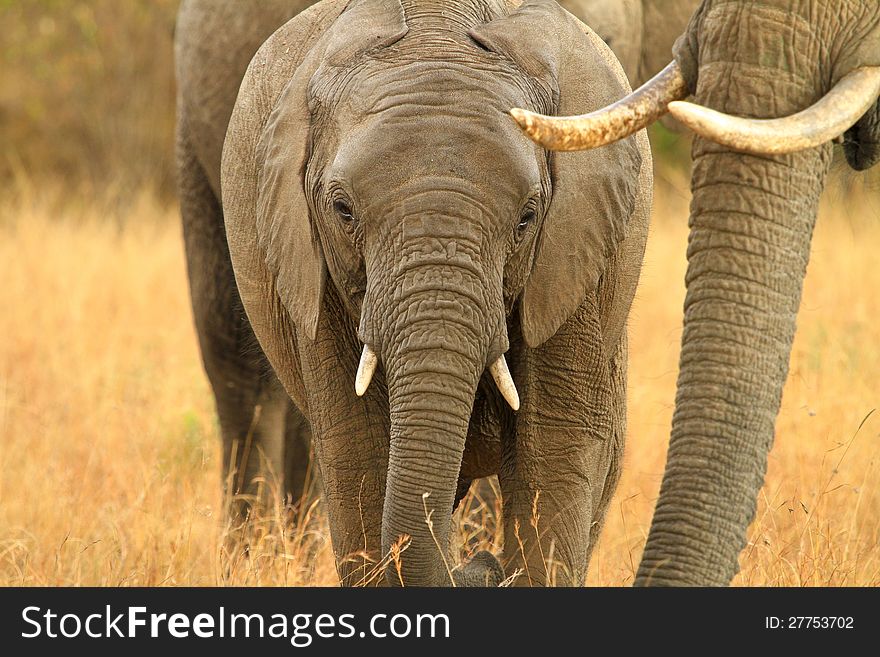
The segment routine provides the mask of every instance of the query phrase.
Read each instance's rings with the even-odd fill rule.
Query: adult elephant
[[[820,194],[825,184],[832,153],[830,140],[843,136],[846,158],[855,169],[867,169],[880,159],[880,68],[880,2],[860,0],[774,0],[748,1],[704,0],[674,48],[675,61],[658,78],[622,101],[595,114],[559,120],[514,110],[515,119],[542,145],[559,150],[599,147],[642,127],[668,110],[704,137],[695,140],[686,299],[678,391],[666,472],[637,580],[641,584],[726,585],[734,575],[763,480],[788,364]],[[676,101],[693,92],[697,105]]]
[[[194,302],[222,340],[204,358],[217,357],[215,391],[246,387],[234,372],[251,361],[275,374],[313,431],[338,570],[346,585],[366,581],[374,564],[403,544],[402,564],[387,571],[390,584],[420,585],[498,583],[505,570],[486,552],[456,570],[447,558],[452,510],[474,479],[498,473],[503,494],[507,571],[523,570],[519,583],[580,584],[617,479],[625,429],[626,319],[643,255],[651,191],[651,159],[644,132],[601,152],[547,156],[504,118],[511,103],[554,112],[594,110],[630,89],[618,63],[603,41],[551,0],[516,3],[497,0],[441,1],[325,0],[289,20],[262,45],[245,73],[223,146],[222,172],[214,172],[222,112],[210,104],[216,93],[202,47],[184,37],[179,47],[181,84],[181,179],[191,279],[207,279],[206,288],[193,285]],[[249,400],[230,435],[267,439],[279,427],[251,410],[260,400]],[[183,30],[196,29],[200,10],[211,13],[213,4],[184,6]]]

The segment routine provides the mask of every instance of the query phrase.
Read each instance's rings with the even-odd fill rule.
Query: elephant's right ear
[[[371,50],[390,45],[406,34],[407,28],[400,2],[384,0],[332,0],[317,4],[297,16],[271,36],[254,57],[245,76],[227,132],[223,155],[221,182],[226,233],[238,287],[246,312],[261,343],[280,301],[299,332],[315,339],[327,271],[319,236],[312,219],[304,185],[304,173],[310,152],[311,116],[308,93],[310,83],[318,68],[342,67]]]

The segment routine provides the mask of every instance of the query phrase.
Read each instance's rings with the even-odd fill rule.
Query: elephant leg
[[[250,379],[240,388],[221,390],[214,386],[223,443],[224,488],[230,505],[231,519],[236,522],[267,511],[285,490],[284,474],[285,418],[288,403],[280,386]]]
[[[327,515],[338,573],[343,586],[384,585],[385,579],[383,563],[388,563],[388,555],[381,552],[382,517],[388,466],[390,428],[387,389],[383,369],[379,367],[366,394],[359,398],[354,391],[354,380],[361,349],[353,331],[349,334],[345,329],[348,319],[335,290],[328,286],[315,340],[298,340],[299,355],[308,403],[314,450],[320,474],[324,508]]]
[[[204,367],[213,390],[223,441],[224,485],[230,496],[232,518],[239,520],[247,516],[255,501],[266,502],[272,489],[283,490],[284,464],[284,426],[289,400],[268,365],[242,308],[228,251],[221,207],[190,144],[185,116],[181,115],[177,143],[180,197],[184,239],[193,313]]]
[[[293,403],[289,402],[287,406],[284,446],[284,472],[285,494],[287,503],[306,510],[319,494],[320,484],[316,469],[312,461],[312,434],[310,425],[303,415]]]
[[[499,476],[503,499],[505,572],[509,576],[520,570],[516,585],[583,585],[586,574],[589,556],[618,477],[625,427],[625,339],[613,360],[606,357],[597,314],[590,300],[542,347],[524,352],[516,367],[516,380],[523,383],[523,402],[512,431],[502,440],[502,461]]]
[[[505,455],[506,464],[499,477],[503,494],[504,540],[504,569],[507,576],[519,573],[513,584],[522,586],[581,585],[585,579],[590,543],[590,526],[593,515],[594,485],[589,479],[588,468],[578,453],[586,450],[587,433],[581,429],[562,430],[549,427],[533,426],[529,432],[517,432],[515,454]]]
[[[362,409],[351,408],[330,427],[321,420],[315,423],[314,436],[316,456],[320,469],[323,492],[323,506],[327,515],[338,574],[342,586],[369,586],[386,584],[383,560],[387,565],[389,555],[381,553],[381,531],[388,453],[388,428],[382,419]]]

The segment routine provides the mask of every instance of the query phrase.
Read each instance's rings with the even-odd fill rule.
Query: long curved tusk
[[[670,102],[688,97],[689,91],[677,63],[673,61],[657,75],[631,94],[610,106],[585,115],[570,117],[553,117],[537,114],[520,108],[510,109],[510,114],[531,139],[548,150],[559,151],[572,151],[592,149],[612,143],[628,137],[651,124],[665,114]]]
[[[355,384],[355,391],[358,396],[363,396],[368,388],[375,372],[378,361],[377,354],[365,343],[362,353],[356,375]]]
[[[503,354],[499,358],[490,365],[489,370],[498,388],[502,395],[514,411],[518,411],[520,407],[520,399],[515,385],[513,381],[507,364]]]
[[[703,137],[737,151],[762,155],[782,155],[816,147],[840,136],[856,123],[876,101],[880,92],[880,67],[864,67],[855,70],[840,80],[831,91],[811,107],[791,116],[775,119],[751,119],[731,116],[695,104],[684,102],[672,102],[669,107],[673,116]]]

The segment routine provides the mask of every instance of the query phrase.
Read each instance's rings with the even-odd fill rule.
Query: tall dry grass
[[[324,521],[319,516],[306,533],[284,536],[269,530],[252,549],[250,559],[231,562],[223,557],[219,440],[211,395],[201,369],[189,308],[177,212],[144,195],[126,204],[77,206],[34,188],[0,205],[0,585],[264,585],[335,584],[335,573]],[[869,415],[880,403],[880,332],[876,244],[880,243],[880,214],[873,193],[828,193],[815,241],[788,382],[766,482],[736,585],[877,585],[880,581],[880,413]],[[631,321],[630,416],[625,471],[587,578],[592,585],[627,585],[633,580],[662,475],[674,396],[683,294],[686,194],[673,189],[660,194],[641,285]],[[493,545],[495,518],[476,498],[459,522],[459,544]]]

